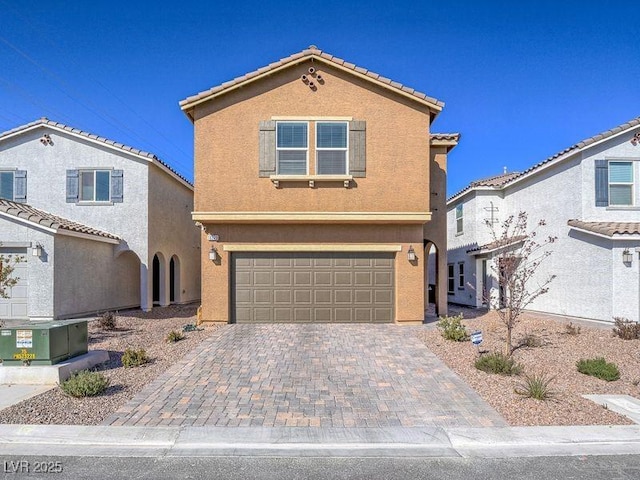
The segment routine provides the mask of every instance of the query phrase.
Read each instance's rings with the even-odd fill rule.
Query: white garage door
[[[28,289],[27,248],[0,248],[0,254],[6,261],[11,260],[16,256],[21,256],[25,261],[15,264],[15,269],[11,276],[18,279],[18,283],[11,288],[6,289],[5,293],[10,297],[4,298],[0,297],[0,319],[19,319],[28,318]]]

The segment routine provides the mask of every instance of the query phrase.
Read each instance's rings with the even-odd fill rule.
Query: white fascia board
[[[11,220],[17,221],[28,226],[38,229],[45,232],[55,234],[57,231],[57,229],[51,228],[29,220],[16,216],[8,214],[5,212],[0,212],[0,216]]]
[[[90,234],[63,229],[61,228],[56,231],[58,234],[67,236],[74,237],[96,241],[117,245],[120,244],[120,240],[101,236],[99,235]]]
[[[627,234],[623,235],[617,234],[610,236],[569,225],[569,228],[579,232],[605,239],[616,241],[625,241],[640,240],[640,234]]]

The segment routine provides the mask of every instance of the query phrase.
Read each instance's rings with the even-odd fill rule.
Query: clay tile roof
[[[469,249],[466,253],[479,254],[484,254],[492,252],[500,249],[505,248],[516,245],[526,239],[526,236],[517,236],[515,237],[501,238],[489,243]]]
[[[471,187],[481,186],[490,187],[496,187],[504,185],[512,179],[520,175],[520,172],[512,172],[493,176],[475,181],[470,184]]]
[[[14,202],[2,199],[0,199],[0,211],[13,217],[41,225],[48,228],[59,229],[116,240],[121,240],[118,236],[66,219],[32,207],[27,204]]]
[[[360,67],[325,52],[313,45],[302,51],[281,59],[266,66],[209,89],[188,97],[180,102],[181,108],[185,111],[193,107],[195,103],[199,103],[229,88],[243,83],[255,77],[259,74],[266,73],[287,65],[297,63],[302,60],[313,57],[355,72],[370,78],[372,81],[382,83],[391,88],[411,95],[430,104],[432,108],[438,111],[444,107],[444,103],[436,99],[384,77],[363,67]]]
[[[506,179],[501,183],[496,185],[481,185],[477,184],[483,180],[473,182],[468,186],[448,198],[448,201],[471,189],[476,186],[487,186],[502,187],[542,167],[550,162],[566,155],[587,147],[592,144],[599,141],[610,137],[619,133],[640,125],[640,116],[611,129],[588,138],[581,141],[551,156],[546,159],[519,173],[514,172],[510,174],[510,178]],[[501,176],[491,177],[498,178]]]
[[[553,155],[522,172],[517,176],[510,180],[510,182],[537,169],[554,160],[567,154],[586,147],[592,144],[634,127],[640,125],[640,116],[611,129],[585,139]]]
[[[88,138],[136,155],[147,158],[158,163],[167,169],[174,175],[178,177],[189,185],[193,186],[186,178],[181,175],[166,163],[160,159],[154,154],[102,137],[73,127],[68,126],[62,123],[50,120],[44,117],[37,120],[1,133],[0,134],[0,141],[4,138],[39,125],[55,127],[68,132]]]
[[[567,222],[569,226],[590,232],[610,237],[617,235],[636,235],[640,234],[640,222],[587,222],[574,219],[572,219]]]
[[[461,136],[460,133],[433,133],[429,135],[431,140],[453,141],[458,142]]]

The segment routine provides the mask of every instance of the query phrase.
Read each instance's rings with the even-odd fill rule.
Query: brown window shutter
[[[267,121],[261,121],[259,127],[259,177],[268,177],[276,174],[276,122],[271,120]]]
[[[366,122],[361,120],[349,121],[349,173],[354,177],[366,177]]]

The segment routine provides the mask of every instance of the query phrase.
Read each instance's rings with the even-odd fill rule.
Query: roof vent
[[[313,49],[318,50],[318,47],[315,45],[311,45],[307,48],[309,49]]]
[[[505,165],[503,168],[503,174],[507,174],[507,168]]]

